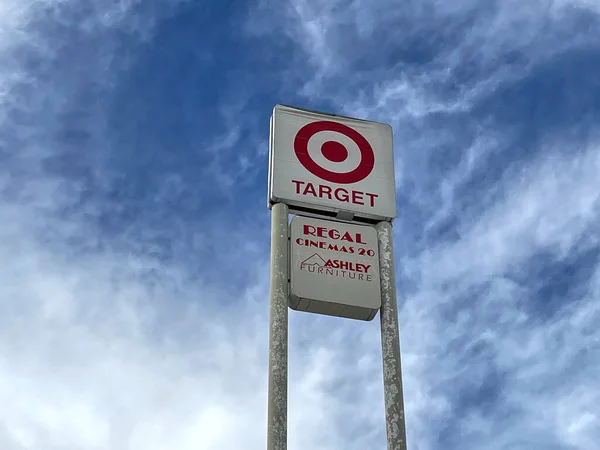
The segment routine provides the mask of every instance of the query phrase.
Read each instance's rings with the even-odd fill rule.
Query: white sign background
[[[276,104],[271,119],[269,181],[269,203],[283,202],[291,206],[297,206],[319,211],[337,212],[342,211],[352,213],[357,216],[378,220],[393,220],[396,216],[396,202],[392,134],[391,127],[386,124],[323,114]],[[332,182],[315,175],[303,165],[295,151],[295,141],[299,131],[309,124],[322,121],[334,122],[350,128],[364,137],[372,149],[374,160],[370,173],[362,180],[350,183]],[[300,147],[306,145],[309,158],[317,165],[330,172],[339,173],[350,172],[358,167],[362,159],[358,143],[351,137],[339,131],[325,130],[312,133],[303,133],[310,139],[299,139]],[[343,145],[345,152],[337,146],[332,141]],[[324,149],[330,150],[328,159],[325,155]]]
[[[291,305],[294,309],[365,320],[372,319],[381,305],[381,295],[377,233],[374,227],[349,224],[340,222],[296,216],[291,221]]]

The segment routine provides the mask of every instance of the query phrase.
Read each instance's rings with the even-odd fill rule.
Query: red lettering
[[[372,265],[358,264],[356,266],[356,270],[357,272],[361,272],[365,273],[368,272],[368,271],[371,266]]]
[[[335,240],[338,240],[366,245],[367,244],[364,240],[361,233],[356,233],[344,232],[342,235],[339,230],[332,228],[331,229],[324,227],[317,227],[305,224],[303,227],[303,234],[309,236],[313,236],[323,238],[327,238]],[[309,245],[307,244],[301,244],[300,241],[297,241],[299,245]],[[364,254],[365,250],[361,248],[362,254]]]
[[[328,250],[333,251],[338,251],[338,246],[335,244],[330,244],[329,243]]]
[[[363,200],[363,194],[365,193],[358,191],[352,191],[352,203],[360,205],[364,205]]]
[[[305,183],[302,181],[296,180],[292,180],[292,181],[296,186],[296,194],[300,194],[300,186]]]
[[[312,196],[317,197],[317,194],[315,189],[312,183],[307,183],[303,193],[303,195],[311,194]]]
[[[362,264],[334,259],[328,259],[324,265],[324,267],[333,269],[337,269],[354,272],[360,273],[368,273],[369,269],[371,265]],[[329,250],[334,250],[349,253],[347,252],[353,253],[353,248],[351,247],[348,248],[344,247],[339,248],[336,246],[329,244]]]
[[[348,202],[349,200],[349,194],[347,190],[343,188],[339,188],[335,189],[334,194],[336,199],[342,202]]]
[[[323,185],[319,185],[319,197],[322,198],[326,195],[328,199],[330,199],[331,201],[332,190],[331,186]]]
[[[301,238],[297,238],[295,242],[296,242],[297,245],[302,245],[300,246],[304,245],[303,243],[303,239]]]
[[[342,241],[353,242],[354,242],[352,238],[352,237],[349,232],[346,232],[341,238]]]
[[[299,195],[310,195],[314,197],[337,201],[345,203],[352,203],[358,205],[367,205],[371,207],[375,206],[375,199],[379,197],[379,195],[355,190],[351,190],[341,187],[335,188],[329,185],[323,184],[315,184],[299,180],[291,180],[295,187],[295,193]]]
[[[313,236],[315,236],[316,230],[316,229],[314,226],[308,225],[305,224],[303,234]]]
[[[373,207],[374,207],[375,202],[375,198],[379,197],[378,196],[378,194],[375,194],[368,193],[364,194],[367,195],[370,199],[370,206]]]

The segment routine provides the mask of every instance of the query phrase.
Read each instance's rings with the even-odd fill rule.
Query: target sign
[[[282,201],[291,207],[329,216],[337,215],[341,218],[361,217],[378,220],[393,220],[396,216],[393,155],[391,128],[386,124],[323,114],[285,106],[277,105],[271,118],[269,180],[269,205]]]

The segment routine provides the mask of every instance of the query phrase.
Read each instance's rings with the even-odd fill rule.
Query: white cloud
[[[569,16],[579,5],[573,2],[560,4],[501,2],[498,8],[483,14],[449,48],[436,54],[430,66],[416,65],[418,71],[401,64],[379,70],[372,67],[351,70],[352,76],[342,76],[349,66],[361,60],[369,49],[388,51],[437,20],[440,25],[464,19],[476,4],[420,2],[421,9],[383,3],[371,7],[353,2],[344,5],[330,2],[302,6],[305,13],[282,22],[285,33],[296,29],[298,46],[311,56],[293,63],[300,68],[307,60],[317,67],[315,76],[307,68],[305,95],[338,106],[338,112],[395,124],[399,194],[406,192],[424,218],[420,223],[427,230],[457,216],[451,226],[456,238],[400,259],[399,265],[408,285],[406,304],[401,312],[409,440],[417,448],[437,448],[437,432],[432,434],[433,421],[447,422],[454,414],[458,381],[473,377],[473,388],[485,381],[487,367],[469,361],[469,352],[480,344],[490,348],[489,365],[508,374],[500,386],[500,397],[514,410],[506,429],[500,429],[501,417],[478,412],[476,406],[451,426],[468,434],[471,448],[523,448],[543,448],[560,443],[587,450],[597,439],[597,418],[587,405],[573,406],[572,391],[592,400],[599,394],[587,365],[596,358],[589,353],[599,337],[594,331],[587,339],[575,334],[569,324],[585,310],[586,328],[598,321],[593,294],[570,294],[563,301],[571,307],[556,314],[550,323],[528,311],[534,301],[543,309],[544,298],[536,298],[533,284],[525,280],[518,283],[506,277],[508,272],[529,267],[529,259],[541,251],[553,256],[545,264],[557,264],[598,245],[599,238],[595,228],[599,212],[597,141],[572,141],[564,130],[541,130],[546,140],[522,169],[511,164],[490,190],[470,193],[477,207],[460,212],[457,198],[475,173],[508,147],[521,145],[507,129],[496,131],[468,114],[475,103],[498,88],[529,76],[535,68],[560,53],[591,43],[593,34],[573,33]],[[433,129],[423,120],[435,113],[464,114],[463,126],[476,126],[475,138],[444,177],[431,173],[428,158],[444,146],[462,144],[455,139],[461,128]],[[404,227],[412,222],[405,209],[398,222],[397,243],[408,243],[409,250],[422,235]],[[478,64],[474,79],[466,80],[459,90],[449,96],[445,89],[463,67]],[[498,56],[520,51],[525,59],[514,67],[500,62]],[[381,40],[369,41],[374,29],[386,29]],[[321,28],[316,28],[311,16],[319,11]],[[451,320],[440,315],[441,311],[457,311]],[[333,61],[329,54],[344,59],[342,64]],[[564,385],[559,389],[554,383],[555,377]],[[543,418],[536,417],[541,409],[546,412]]]
[[[600,335],[596,330],[600,312],[596,301],[597,277],[581,282],[583,289],[564,296],[562,309],[550,319],[538,318],[535,309],[544,310],[547,299],[536,294],[534,284],[524,275],[519,283],[511,280],[511,273],[530,270],[529,258],[543,251],[551,255],[550,265],[598,246],[599,237],[595,225],[598,221],[600,199],[595,180],[599,172],[597,145],[593,144],[579,156],[562,157],[550,156],[522,170],[516,177],[504,181],[505,190],[501,199],[481,216],[468,218],[458,240],[427,251],[416,260],[401,259],[399,264],[420,280],[420,288],[407,299],[404,310],[406,359],[415,361],[416,368],[409,366],[408,377],[414,376],[413,369],[423,375],[418,381],[426,399],[438,406],[433,410],[412,410],[424,423],[428,418],[448,415],[446,398],[458,395],[452,388],[454,381],[473,376],[475,384],[484,380],[487,372],[479,373],[476,361],[468,362],[471,351],[479,346],[490,349],[486,361],[507,375],[501,386],[502,398],[515,409],[515,417],[524,417],[507,429],[498,429],[492,424],[497,419],[480,415],[475,408],[462,425],[479,435],[494,436],[495,444],[487,443],[487,448],[512,448],[518,440],[533,436],[536,430],[555,430],[548,441],[587,450],[598,437],[598,418],[592,405],[600,392],[594,381],[594,369],[587,364],[596,359]],[[413,427],[425,436],[424,424],[412,417]],[[434,402],[434,393],[426,391],[436,387],[443,396]],[[411,391],[407,391],[408,409],[414,408]],[[543,445],[543,441],[532,439],[528,446]],[[480,441],[474,437],[470,441],[475,449]],[[450,317],[443,317],[447,311],[454,311]],[[411,358],[411,350],[420,356]]]
[[[297,45],[304,56],[289,55],[294,68],[310,74],[300,92],[314,100],[328,99],[343,113],[371,117],[384,117],[387,122],[394,122],[408,114],[411,118],[438,111],[464,111],[499,87],[523,78],[536,66],[565,51],[595,42],[594,31],[574,27],[570,17],[582,8],[595,11],[598,2],[573,0],[524,2],[513,0],[485,3],[466,0],[451,2],[432,0],[404,3],[386,0],[374,4],[361,0],[325,0],[314,2],[299,0],[284,4],[263,0],[248,27],[254,32],[285,36]],[[368,93],[365,104],[353,100],[362,95],[365,86]],[[386,59],[364,62],[381,55]]]
[[[63,210],[81,198],[79,186],[46,172],[42,162],[56,150],[52,137],[69,100],[88,83],[99,83],[111,93],[113,52],[109,27],[148,39],[160,17],[134,12],[142,2],[92,3],[80,22],[73,23],[75,2],[33,3],[4,1],[0,6],[0,146],[10,146],[10,163],[0,166],[0,421],[0,447],[7,449],[193,449],[265,448],[268,249],[257,237],[265,233],[264,215],[254,221],[219,223],[194,231],[198,246],[226,237],[229,253],[221,269],[225,275],[242,259],[256,262],[246,269],[253,280],[240,288],[238,298],[182,259],[167,262],[132,250],[145,244],[109,242],[89,223],[98,206],[91,200],[81,214],[65,215]],[[410,141],[411,152],[422,144],[426,155],[402,155],[399,186],[416,185],[414,202],[422,217],[399,218],[396,234],[398,259],[402,346],[409,447],[423,450],[448,447],[440,436],[442,425],[470,437],[460,448],[544,448],[558,444],[589,450],[600,440],[596,408],[600,394],[590,362],[598,360],[600,271],[595,266],[576,292],[565,295],[564,308],[545,318],[535,316],[535,284],[510,274],[540,251],[549,253],[552,265],[598,245],[598,143],[564,142],[575,150],[568,156],[549,144],[519,172],[509,171],[491,191],[474,195],[482,208],[470,210],[452,227],[458,236],[425,248],[407,245],[455,214],[460,188],[514,137],[477,123],[479,132],[453,168],[432,187],[425,184],[429,149],[452,142],[452,130],[434,131]],[[583,33],[552,49],[540,29],[555,23],[558,37],[566,8],[597,8],[596,2],[531,3],[505,2],[479,18],[450,47],[433,56],[432,66],[405,72],[401,63],[390,70],[356,71],[356,77],[331,92],[329,99],[344,112],[394,122],[398,137],[425,132],[420,121],[435,113],[467,113],[476,97],[525,74],[532,65],[498,70],[494,56],[501,51],[523,50],[534,63],[587,39]],[[357,449],[385,447],[378,325],[290,313],[290,449]],[[383,28],[381,45],[391,46],[434,25],[461,22],[481,2],[351,3],[296,1],[278,17],[288,37],[296,41],[313,69],[304,92],[313,95],[358,61],[364,41]],[[90,35],[106,33],[95,62],[78,70],[44,66],[55,59],[61,39],[42,40],[32,21],[41,14],[53,16],[67,28],[77,26]],[[248,106],[244,100],[220,109],[229,133],[215,138],[214,153],[233,155],[241,135],[233,121]],[[101,180],[106,116],[101,106],[93,107],[85,128],[95,137],[89,157]],[[492,367],[499,372],[497,409],[460,405],[472,392],[483,389]],[[447,84],[466,60],[485,69],[453,95],[441,94],[437,87]],[[224,158],[215,156],[212,167],[225,185],[255,169],[253,154],[243,154],[235,171],[223,171]],[[26,67],[23,49],[33,53],[42,72]],[[81,250],[74,243],[99,241],[94,250]],[[419,232],[407,230],[413,219]],[[266,125],[245,119],[253,128]],[[160,2],[160,12],[172,9]]]
[[[532,167],[525,167],[515,175],[504,181],[499,200],[480,217],[476,217],[474,222],[467,222],[472,229],[459,230],[462,239],[438,249],[428,250],[423,262],[425,271],[435,279],[446,281],[468,276],[470,280],[484,279],[502,272],[509,265],[515,265],[539,249],[549,249],[561,259],[572,250],[584,236],[588,241],[586,245],[597,245],[599,238],[594,226],[598,222],[600,195],[594,181],[600,171],[600,162],[596,145],[590,145],[589,149],[581,156],[567,157],[553,156],[552,151],[541,163],[537,161]]]
[[[78,76],[59,68],[46,79],[38,79],[35,71],[25,70],[25,61],[13,51],[24,46],[41,50],[36,56],[44,64],[51,62],[59,50],[43,46],[27,23],[34,13],[23,10],[20,16],[22,33],[13,35],[5,47],[15,58],[3,60],[9,69],[2,80],[4,110],[17,111],[22,123],[10,111],[0,124],[3,133],[20,144],[0,173],[2,187],[0,237],[2,244],[0,286],[0,446],[8,450],[48,448],[204,448],[259,448],[264,446],[266,410],[266,257],[268,250],[248,240],[250,227],[228,229],[222,223],[197,234],[201,242],[228,235],[236,258],[253,257],[257,266],[247,269],[261,275],[255,285],[245,287],[240,298],[235,298],[196,278],[177,262],[171,264],[107,243],[89,223],[98,205],[88,204],[82,214],[64,216],[62,211],[80,199],[79,186],[45,171],[43,159],[54,156],[57,144],[51,137],[60,125],[55,119],[78,89],[101,80],[110,91],[111,78],[104,78],[112,52],[109,35],[102,60]],[[295,389],[290,391],[290,448],[339,448],[339,435],[329,426],[328,413],[335,407],[325,395],[330,351],[325,349],[314,356],[292,344],[295,355],[290,362]],[[153,19],[127,15],[121,10],[102,9],[99,2],[96,10],[87,13],[80,25],[89,33],[104,33],[109,25],[149,34]],[[91,159],[96,159],[98,176],[102,176],[103,118],[100,107],[85,128],[97,138]],[[60,3],[52,13],[60,20],[74,11],[71,3]],[[101,250],[81,251],[71,243],[99,241]],[[29,89],[27,105],[14,95],[21,85]],[[55,45],[65,43],[53,37]],[[299,358],[304,365],[293,364]]]

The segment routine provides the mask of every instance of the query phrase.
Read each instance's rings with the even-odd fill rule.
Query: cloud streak
[[[597,438],[598,417],[587,403],[574,406],[575,397],[596,399],[592,368],[597,357],[598,335],[591,330],[598,321],[595,298],[598,242],[597,140],[584,117],[597,114],[597,109],[585,106],[574,82],[597,88],[574,73],[565,74],[550,108],[568,108],[560,117],[543,111],[538,121],[522,109],[525,101],[537,102],[536,91],[549,82],[583,49],[597,53],[598,20],[594,3],[564,2],[522,4],[508,1],[489,4],[424,2],[365,4],[361,2],[296,2],[288,7],[262,4],[279,12],[268,33],[283,34],[302,50],[291,65],[306,68],[297,101],[328,101],[334,111],[394,123],[400,217],[396,233],[401,290],[406,296],[401,314],[409,439],[416,448],[568,448],[589,448]],[[513,108],[512,116],[500,115],[506,107]],[[579,326],[592,334],[581,336]],[[538,134],[533,141],[526,132]],[[572,116],[584,119],[577,125]]]
[[[590,1],[534,2],[380,2],[294,1],[285,5],[264,0],[241,12],[169,2],[3,2],[0,8],[0,328],[0,446],[4,449],[261,448],[265,445],[268,269],[268,213],[264,207],[268,114],[276,101],[393,123],[400,218],[394,224],[409,448],[422,450],[448,448],[594,449],[599,437],[597,362],[599,357],[599,243],[598,138],[594,128],[598,90],[591,61],[598,51],[598,3]],[[385,448],[385,437],[378,324],[290,313],[289,448],[350,449]],[[184,52],[193,40],[198,47],[193,54]],[[219,63],[219,78],[207,70]],[[194,96],[208,102],[200,109]]]

